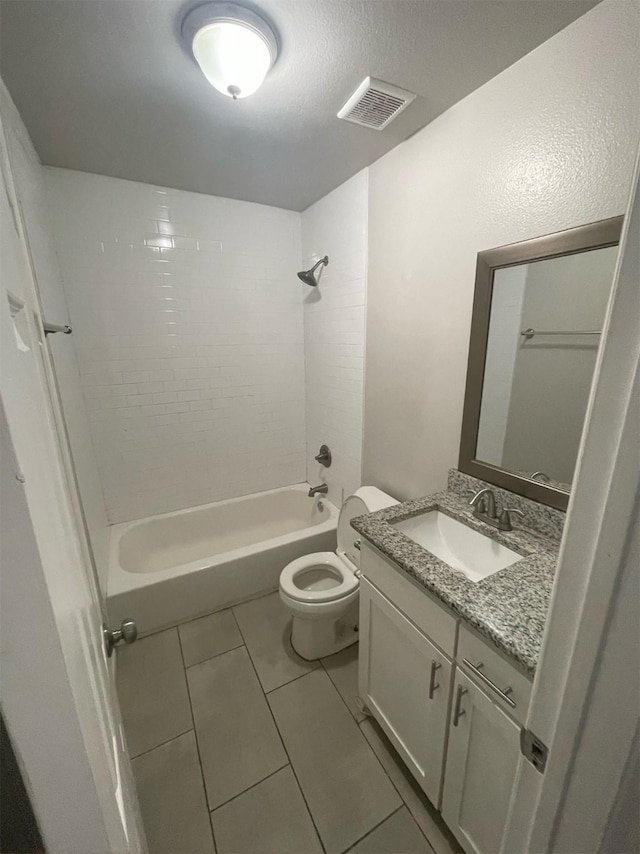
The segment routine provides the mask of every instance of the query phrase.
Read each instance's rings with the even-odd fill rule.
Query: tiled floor
[[[276,593],[152,635],[118,651],[118,688],[150,854],[200,854],[324,854],[449,854],[460,850],[374,721],[356,709],[358,645],[320,662],[304,662],[290,646],[288,616]]]

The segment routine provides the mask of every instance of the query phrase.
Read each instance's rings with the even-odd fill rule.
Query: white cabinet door
[[[492,854],[499,851],[508,811],[520,751],[519,740],[520,728],[469,679],[456,668],[453,703],[444,786],[442,814],[447,824],[466,851],[476,854]]]
[[[362,578],[360,597],[360,633],[359,690],[361,698],[384,730],[433,804],[438,805],[440,797],[452,664],[416,627],[366,580]]]

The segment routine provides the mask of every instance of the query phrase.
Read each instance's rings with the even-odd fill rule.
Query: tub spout
[[[308,493],[308,497],[313,497],[317,494],[327,495],[328,491],[328,484],[322,484],[315,487],[311,487]]]

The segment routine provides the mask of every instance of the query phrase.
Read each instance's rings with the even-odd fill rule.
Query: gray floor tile
[[[328,854],[346,850],[401,805],[401,800],[325,672],[320,670],[308,674],[269,694],[268,699],[305,798]]]
[[[245,647],[241,647],[191,667],[187,671],[196,731],[210,809],[215,808],[285,765],[288,761],[265,698]]]
[[[433,854],[433,850],[426,840],[406,807],[402,807],[351,849],[349,854]]]
[[[462,849],[444,823],[440,815],[424,794],[385,735],[372,718],[367,718],[359,726],[384,768],[396,787],[406,805],[436,854],[461,854]]]
[[[356,699],[358,692],[358,659],[359,645],[357,643],[329,657],[322,659],[323,666],[354,717],[359,722],[366,717],[360,710],[356,703]]]
[[[237,647],[243,644],[241,635],[231,610],[224,610],[178,626],[185,666],[189,667]]]
[[[264,690],[268,692],[319,666],[319,662],[307,662],[296,654],[290,644],[290,617],[277,592],[237,606],[233,610],[248,649],[250,653]]]
[[[134,759],[132,765],[150,854],[165,854],[214,852],[213,840],[194,733],[191,731]]]
[[[218,854],[322,854],[322,848],[310,816],[291,768],[288,766],[213,812],[212,819]]]
[[[132,757],[151,749],[189,730],[193,727],[185,676],[177,631],[173,628],[139,640],[132,646],[119,649],[116,669],[117,687],[129,751]]]

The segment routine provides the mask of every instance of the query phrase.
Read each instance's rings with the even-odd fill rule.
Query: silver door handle
[[[435,680],[437,671],[441,668],[441,664],[434,660],[432,660],[431,665],[429,688],[428,695],[429,699],[433,699],[434,694],[435,690],[439,688],[439,683],[436,683]]]
[[[462,697],[469,691],[460,684],[457,689],[457,693],[454,713],[453,718],[453,726],[457,728],[460,717],[461,717],[467,713],[461,709],[461,705]]]
[[[123,642],[126,644],[132,644],[137,638],[138,633],[136,623],[130,619],[123,620],[120,629],[110,630],[105,623],[103,626],[103,637],[108,658],[112,656],[113,650],[118,643]]]
[[[464,657],[463,662],[480,680],[484,684],[499,696],[512,708],[516,708],[516,704],[509,695],[513,692],[512,688],[508,687],[503,690],[499,688],[483,673],[480,671],[484,663],[480,662],[476,665],[473,664]]]

